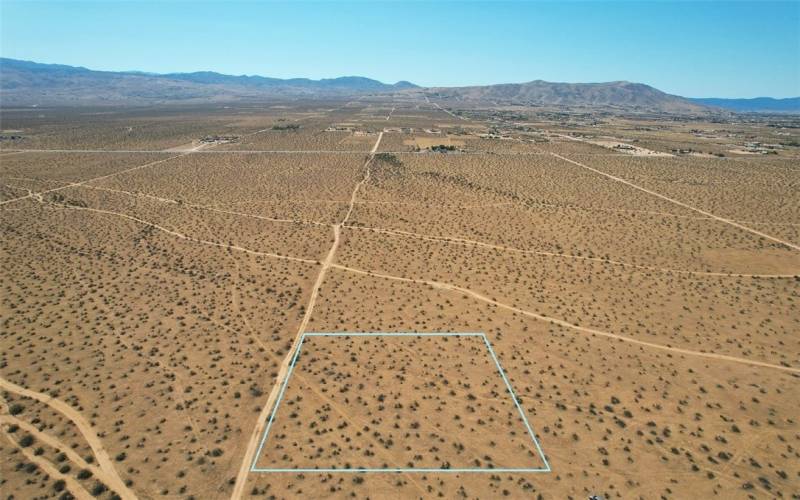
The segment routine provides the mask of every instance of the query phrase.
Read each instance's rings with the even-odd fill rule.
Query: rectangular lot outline
[[[265,473],[367,473],[372,472],[395,473],[462,473],[467,472],[490,473],[536,473],[551,472],[551,467],[532,428],[506,375],[485,333],[458,333],[454,332],[432,333],[355,332],[351,333],[343,332],[332,333],[314,332],[302,333],[298,347],[292,359],[286,376],[262,437],[250,468],[250,472]],[[422,337],[472,336],[482,338],[512,398],[527,431],[532,440],[544,466],[543,468],[260,468],[256,466],[268,437],[272,425],[306,337],[326,337]]]

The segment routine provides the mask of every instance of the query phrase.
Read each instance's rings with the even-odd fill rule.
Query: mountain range
[[[281,98],[342,97],[384,93],[423,93],[447,103],[453,100],[491,102],[504,105],[517,104],[537,106],[600,107],[632,111],[648,111],[695,114],[724,110],[739,112],[800,112],[800,98],[782,99],[761,98],[755,99],[718,99],[710,98],[692,99],[668,94],[645,84],[621,81],[602,83],[557,83],[538,80],[526,83],[477,86],[423,88],[406,81],[388,84],[369,78],[353,76],[316,80],[301,78],[281,79],[261,76],[229,75],[209,71],[159,74],[136,71],[98,71],[80,67],[0,58],[0,103],[4,106],[108,104],[140,105],[157,103],[255,101]]]
[[[375,92],[394,92],[417,87],[409,82],[401,82],[391,85],[367,78],[355,76],[316,80],[302,78],[282,79],[257,76],[234,76],[211,72],[176,73],[162,74],[133,71],[122,72],[96,71],[81,67],[0,58],[0,98],[4,105],[33,105],[94,104],[111,103],[144,104],[156,102],[228,101],[287,96],[329,96],[361,94]]]

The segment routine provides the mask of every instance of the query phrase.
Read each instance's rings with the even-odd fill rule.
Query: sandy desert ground
[[[0,308],[0,489],[4,498],[573,498],[800,498],[800,120],[789,117],[682,117],[452,103],[408,94],[358,99],[190,108],[3,109],[2,126],[17,138],[0,141],[0,209],[2,285]],[[504,372],[500,373],[481,337],[397,336],[324,336],[302,338],[308,332],[485,333]]]

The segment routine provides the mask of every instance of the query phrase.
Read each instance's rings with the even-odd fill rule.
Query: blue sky
[[[800,2],[672,2],[663,0],[632,2],[579,1],[453,2],[246,2],[136,1],[74,2],[14,1],[0,0],[0,54],[5,57],[84,66],[94,69],[165,72],[207,70],[233,74],[317,78],[359,74],[391,83],[403,79],[422,85],[443,86],[519,82],[541,79],[552,81],[587,82],[626,80],[646,83],[671,93],[695,97],[800,96]]]

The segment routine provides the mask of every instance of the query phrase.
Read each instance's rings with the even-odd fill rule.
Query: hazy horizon
[[[313,79],[361,76],[389,83],[405,80],[426,87],[519,83],[537,80],[577,83],[628,81],[648,84],[667,93],[690,97],[744,98],[767,97],[782,98],[800,96],[800,5],[796,2],[687,3],[683,2],[473,2],[466,4],[415,2],[233,3],[177,1],[157,4],[148,2],[23,2],[2,0],[0,56],[45,63],[81,66],[94,70],[169,73],[212,71],[224,74]],[[297,29],[298,18],[308,29]]]

